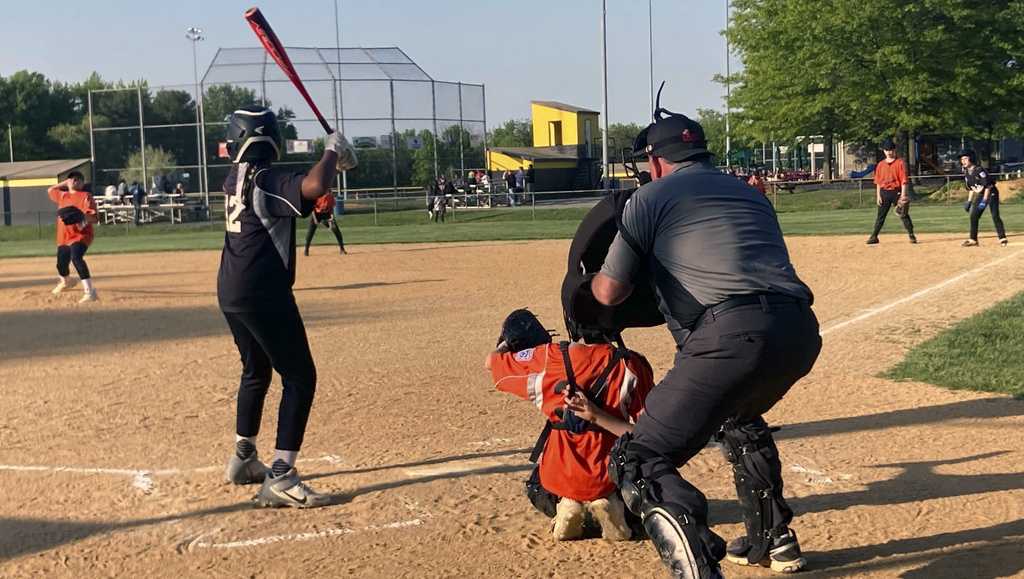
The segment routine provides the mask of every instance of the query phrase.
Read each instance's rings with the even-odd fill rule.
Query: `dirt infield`
[[[557,298],[567,241],[360,247],[344,258],[321,246],[300,263],[296,289],[318,366],[319,387],[299,468],[320,491],[337,494],[339,505],[314,511],[254,510],[247,501],[255,490],[222,483],[222,465],[231,450],[238,356],[214,298],[217,252],[99,256],[88,259],[102,301],[78,307],[78,291],[53,299],[51,259],[0,260],[0,576],[309,577],[375,576],[460,577],[661,577],[662,570],[649,543],[553,542],[542,518],[521,494],[528,453],[543,420],[532,406],[494,391],[481,365],[505,312],[528,305],[553,327],[561,319]],[[767,418],[784,429],[778,435],[795,523],[812,570],[805,576],[994,577],[1024,576],[1024,401],[876,378],[918,342],[1024,287],[1024,242],[1001,249],[989,238],[978,249],[961,249],[955,236],[925,236],[916,248],[894,235],[871,248],[860,237],[796,238],[789,241],[798,270],[816,292],[825,345],[817,366]],[[716,450],[706,450],[682,471],[708,494],[715,530],[729,538],[742,530],[729,467]],[[626,335],[631,347],[647,353],[660,377],[671,362],[670,338],[662,327]],[[260,440],[262,452],[271,451],[278,388],[276,377]],[[728,577],[762,577],[769,573],[724,565]]]

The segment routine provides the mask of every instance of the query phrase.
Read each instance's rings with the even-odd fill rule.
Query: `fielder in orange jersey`
[[[84,189],[85,181],[83,174],[73,170],[65,181],[49,188],[48,196],[58,207],[56,225],[58,283],[51,292],[56,296],[75,283],[69,279],[69,264],[73,264],[83,285],[83,295],[79,303],[95,301],[97,296],[84,256],[94,238],[94,223],[98,221],[95,201],[90,193]]]
[[[540,461],[527,484],[527,494],[534,506],[553,519],[553,534],[556,541],[582,537],[587,513],[600,525],[603,537],[609,540],[628,540],[632,533],[626,518],[624,505],[608,472],[610,452],[617,438],[632,428],[632,422],[642,413],[646,397],[653,385],[653,374],[650,364],[642,355],[616,346],[601,337],[587,337],[587,343],[551,342],[550,337],[529,310],[516,310],[507,319],[519,318],[525,325],[533,325],[534,346],[522,349],[523,341],[517,344],[515,338],[502,340],[505,345],[487,357],[485,365],[491,372],[497,389],[533,403],[548,419],[532,459]]]
[[[328,194],[317,199],[315,206],[310,218],[309,226],[306,237],[304,255],[309,256],[309,248],[319,225],[328,226],[334,235],[337,241],[341,254],[347,254],[344,244],[343,237],[334,214],[334,210],[336,202],[333,194]]]

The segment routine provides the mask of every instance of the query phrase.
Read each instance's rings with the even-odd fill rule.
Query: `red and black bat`
[[[282,70],[308,104],[326,132],[330,134],[334,132],[306,90],[302,81],[298,75],[282,44],[267,21],[258,8],[254,7],[245,12],[244,17],[251,27],[266,50]]]

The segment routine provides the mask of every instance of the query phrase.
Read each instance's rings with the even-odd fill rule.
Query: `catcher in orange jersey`
[[[319,225],[323,225],[330,228],[336,238],[341,254],[347,254],[344,244],[343,237],[334,214],[335,200],[333,194],[327,194],[317,199],[315,206],[310,218],[309,227],[306,235],[304,255],[309,256],[309,248]]]
[[[57,269],[60,279],[51,292],[56,296],[74,284],[69,278],[69,263],[74,265],[83,286],[83,295],[79,302],[83,303],[97,300],[97,295],[92,283],[91,275],[84,256],[94,237],[94,224],[98,221],[95,201],[90,193],[84,189],[84,175],[77,171],[72,171],[65,181],[49,188],[48,197],[58,206],[56,227],[57,241]]]
[[[614,345],[600,333],[586,334],[583,343],[569,342],[551,343],[550,335],[529,310],[516,310],[506,318],[498,349],[487,357],[485,365],[491,372],[497,389],[520,397],[535,404],[548,420],[530,459],[539,463],[527,483],[526,493],[536,508],[553,519],[553,536],[558,541],[581,538],[587,515],[600,526],[603,537],[608,540],[628,540],[632,534],[622,499],[607,472],[611,448],[619,436],[632,429],[632,422],[642,413],[646,397],[653,385],[653,374],[650,364],[642,355]]]

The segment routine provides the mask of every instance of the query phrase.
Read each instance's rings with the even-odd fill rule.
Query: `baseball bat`
[[[271,56],[307,103],[327,134],[335,132],[328,123],[308,93],[287,54],[286,50],[266,19],[256,6],[245,11],[244,17],[249,24],[268,53]]]

